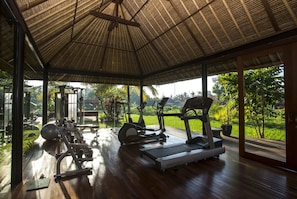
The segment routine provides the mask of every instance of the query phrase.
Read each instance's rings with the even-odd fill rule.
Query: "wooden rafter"
[[[108,15],[100,12],[97,12],[93,10],[89,12],[91,13],[90,14],[96,17],[103,19],[108,20],[113,22],[116,21],[121,24],[129,25],[131,26],[140,27],[140,24],[136,22],[131,21],[124,19],[121,18],[117,16]]]
[[[226,1],[227,0],[222,0],[223,5],[225,6],[227,11],[233,22],[235,26],[240,34],[242,38],[246,43],[247,39],[244,34],[235,18],[231,11],[230,7],[229,6]]]
[[[143,71],[140,63],[138,54],[137,54],[136,50],[132,37],[131,32],[129,30],[128,26],[126,26],[128,34],[128,36],[132,45],[133,51],[134,54],[137,62],[137,65],[141,75],[143,75]],[[124,13],[123,14],[124,16]],[[125,16],[124,17],[125,19]]]
[[[242,5],[246,15],[250,22],[250,23],[258,37],[262,36],[261,35],[253,20],[251,15],[249,11],[247,6],[243,0],[240,0],[240,1]]]
[[[209,22],[207,18],[203,12],[199,12],[200,15],[203,20],[203,21],[206,25],[213,36],[218,44],[219,44],[222,49],[224,48],[219,36],[216,33],[213,29],[213,28]],[[201,9],[195,1],[192,2],[195,4],[195,5],[198,11],[199,10]],[[207,2],[210,4],[206,5],[209,7],[213,1],[211,2]]]
[[[36,0],[32,1],[22,5],[21,7],[20,5],[20,11],[22,12],[30,9],[47,1],[48,0]]]
[[[193,32],[187,24],[188,23],[184,23],[185,26],[187,30],[190,34],[193,39],[198,47],[204,56],[205,54],[206,56],[206,54],[200,43],[196,37],[195,36]],[[182,19],[182,16],[180,12],[176,6],[175,5],[173,1],[169,1],[175,12],[176,12],[180,19]]]
[[[286,8],[288,12],[292,18],[296,25],[297,25],[297,16],[289,5],[287,1],[288,0],[282,0],[282,1]]]
[[[154,1],[150,0],[28,0],[19,0],[11,1],[6,0],[5,3],[12,4],[17,3],[18,10],[11,8],[12,11],[21,12],[25,22],[20,21],[33,45],[39,53],[46,68],[55,69],[76,70],[119,75],[115,81],[101,76],[99,81],[94,77],[89,79],[84,77],[84,74],[77,74],[73,79],[61,74],[60,80],[90,81],[123,83],[128,82],[140,82],[136,80],[128,80],[125,75],[134,75],[143,79],[144,83],[166,83],[176,80],[183,80],[199,76],[198,72],[202,62],[207,65],[211,74],[218,74],[236,69],[236,60],[228,61],[240,53],[250,53],[251,48],[259,54],[259,48],[270,48],[278,42],[296,42],[297,17],[296,13],[297,5],[294,0],[262,0],[253,2],[245,0],[232,1],[228,0],[206,0],[202,1],[194,0],[183,1],[165,0]],[[37,62],[33,58],[32,54],[27,54],[25,67],[28,71],[27,73],[28,78],[38,78]],[[259,66],[281,61],[273,55],[265,55],[258,60],[251,61]],[[274,37],[270,40],[265,39],[279,35],[283,37]],[[10,17],[18,16],[18,13],[13,13]]]
[[[268,16],[275,31],[277,32],[281,30],[277,23],[276,19],[275,18],[268,2],[266,1],[268,0],[261,0],[262,3]]]

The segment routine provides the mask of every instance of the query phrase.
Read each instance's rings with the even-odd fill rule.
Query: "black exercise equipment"
[[[5,85],[1,85],[0,89],[1,87],[0,94],[1,92],[0,101],[0,129],[1,133],[0,138],[0,144],[2,145],[11,142],[12,124],[12,90],[11,86]]]
[[[131,114],[130,112],[126,113],[128,114],[128,123],[134,124],[136,125],[144,128],[145,127],[145,123],[143,117],[143,111],[146,105],[146,102],[142,102],[137,108],[139,113],[139,117],[137,122],[133,122],[132,117],[131,119]]]
[[[140,116],[138,121],[137,123],[131,122],[125,123],[121,128],[119,131],[118,136],[119,141],[123,144],[139,143],[148,142],[160,141],[161,142],[166,142],[166,135],[164,134],[165,130],[164,126],[163,109],[168,100],[168,98],[163,98],[157,105],[156,109],[159,125],[159,129],[153,129],[147,128],[145,127],[145,123],[143,120],[143,111],[142,113],[145,104],[143,104],[138,108],[140,112]],[[157,133],[155,132],[160,131]],[[148,133],[151,132],[153,133]]]
[[[55,137],[66,147],[58,147],[58,152],[56,155],[57,162],[56,165],[56,173],[54,176],[56,182],[63,180],[70,179],[82,175],[88,175],[92,174],[91,168],[87,167],[86,162],[93,160],[93,152],[91,148],[86,144],[81,132],[76,126],[76,125],[73,121],[69,121],[65,120],[61,120],[56,124],[48,124],[43,127],[42,131],[44,135]],[[65,171],[62,172],[61,163],[66,156],[71,156],[75,164],[76,168],[71,170]],[[61,148],[66,149],[61,152]]]
[[[58,122],[58,120],[62,120],[65,118],[67,118],[67,120],[75,120],[73,121],[77,122],[78,108],[78,89],[64,85],[58,87],[59,89],[59,91],[55,93],[55,117]]]
[[[208,111],[212,103],[212,99],[203,97],[195,97],[187,100],[182,109],[181,113],[167,114],[163,114],[163,116],[177,116],[184,121],[187,135],[187,139],[186,143],[175,144],[171,145],[156,147],[141,149],[142,154],[154,160],[157,166],[162,170],[184,164],[212,157],[219,157],[219,155],[225,152],[225,148],[222,145],[222,139],[214,138],[211,129],[209,118]],[[190,128],[189,121],[194,119],[198,119],[202,121],[206,135],[201,135],[193,138]]]

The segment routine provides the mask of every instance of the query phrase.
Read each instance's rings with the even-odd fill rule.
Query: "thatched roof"
[[[206,65],[209,74],[212,75],[236,70],[236,56],[259,49],[268,48],[276,43],[296,41],[297,29],[297,0],[188,0],[68,0],[16,0],[19,10],[12,9],[15,14],[23,17],[28,37],[36,51],[25,54],[28,67],[25,73],[27,79],[42,79],[42,71],[44,67],[48,70],[49,80],[92,82],[123,84],[139,84],[140,80],[145,85],[161,84],[200,77],[202,65]],[[259,67],[282,63],[281,53],[269,52],[244,61],[246,67]],[[0,63],[9,66],[12,59],[12,52],[4,52],[2,40],[10,42],[13,38],[5,33],[6,29],[10,25],[1,17],[1,59]],[[35,60],[34,56],[39,57],[40,61]],[[40,62],[44,66],[40,68]],[[5,45],[13,45],[9,43]]]

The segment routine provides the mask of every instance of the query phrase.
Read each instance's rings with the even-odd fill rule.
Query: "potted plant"
[[[221,121],[222,124],[221,125],[223,135],[228,136],[230,136],[232,132],[232,121],[236,114],[235,104],[235,100],[230,99],[224,104],[220,106],[214,115],[215,119]]]

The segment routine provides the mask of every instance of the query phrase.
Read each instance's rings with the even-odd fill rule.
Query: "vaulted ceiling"
[[[206,66],[210,75],[236,70],[236,56],[262,48],[269,48],[272,43],[297,41],[297,0],[151,0],[16,0],[18,9],[11,9],[15,16],[19,16],[23,19],[26,30],[28,43],[27,51],[33,49],[26,57],[27,69],[24,76],[29,79],[41,79],[43,69],[48,70],[49,80],[91,82],[121,84],[139,84],[140,80],[145,85],[161,84],[200,77],[202,65]],[[245,61],[245,68],[267,66],[282,63],[281,55],[275,52],[264,55],[260,55]],[[6,35],[4,26],[8,29],[12,26],[1,16],[1,42],[13,40],[12,36]],[[9,65],[14,53],[1,51],[1,65]],[[7,1],[10,6],[15,5],[11,1]],[[1,44],[1,49],[6,46]]]

